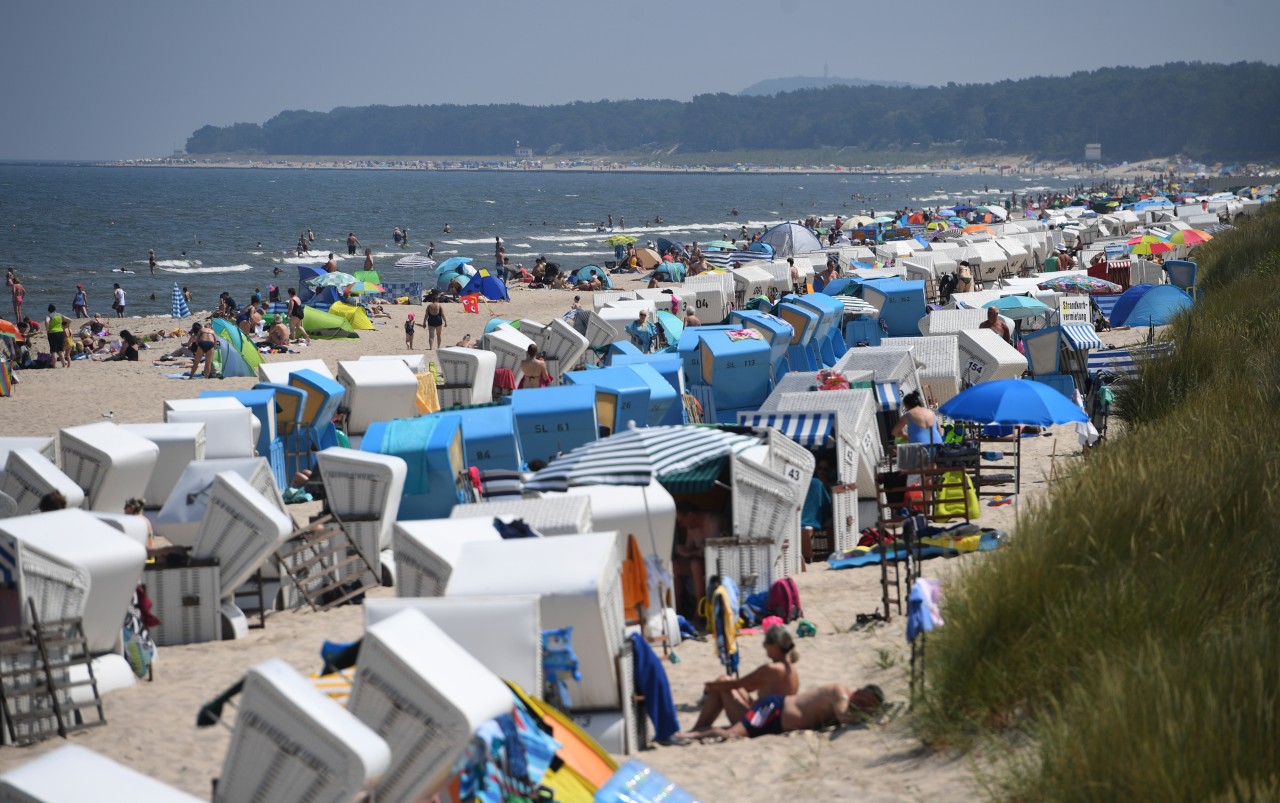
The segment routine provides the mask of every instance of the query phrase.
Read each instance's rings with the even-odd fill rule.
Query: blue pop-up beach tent
[[[465,285],[462,291],[462,295],[470,295],[478,293],[491,300],[510,300],[505,283],[500,279],[490,274],[488,270],[480,269]]]
[[[1192,306],[1193,302],[1190,296],[1184,291],[1172,285],[1160,285],[1140,284],[1124,292],[1116,302],[1110,321],[1112,326],[1152,326],[1167,325],[1181,311]]]

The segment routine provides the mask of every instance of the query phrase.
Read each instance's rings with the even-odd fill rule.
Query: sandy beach
[[[656,748],[639,756],[705,800],[774,801],[784,794],[802,800],[965,800],[975,796],[982,757],[929,751],[913,738],[909,713],[882,727],[799,734],[732,743]],[[351,605],[327,613],[283,612],[268,617],[266,628],[237,641],[161,648],[153,680],[105,698],[108,726],[76,735],[72,740],[201,797],[210,795],[210,783],[219,773],[230,734],[225,728],[195,729],[195,715],[201,704],[239,678],[245,668],[273,656],[284,659],[305,674],[317,671],[322,641],[356,639],[362,630],[362,609]],[[164,399],[195,397],[202,389],[249,389],[256,378],[184,381],[164,377],[181,369],[156,360],[183,340],[170,339],[151,344],[138,363],[77,361],[69,368],[22,372],[14,396],[3,401],[0,435],[52,435],[63,427],[108,419],[120,423],[160,421]],[[817,625],[817,637],[798,640],[802,686],[838,681],[854,685],[877,682],[895,702],[907,700],[907,648],[903,619],[853,630],[857,614],[876,610],[880,594],[878,569],[829,570],[818,562],[797,578],[806,617]],[[358,339],[313,342],[287,355],[268,355],[268,361],[322,358],[330,365],[365,354],[405,354],[402,325],[408,313],[423,314],[421,306],[387,307],[392,316]],[[1059,427],[1048,436],[1023,441],[1023,504],[1044,491],[1052,474],[1072,471],[1082,459],[1073,427]],[[681,661],[666,665],[683,726],[692,725],[702,684],[720,673],[711,642],[684,642],[676,650]],[[499,317],[545,321],[566,311],[574,292],[512,288],[510,303],[489,303],[487,311]],[[447,306],[446,345],[468,334],[478,341],[489,314],[469,315],[453,304]],[[928,561],[925,575],[961,583],[966,565],[991,558],[990,554]],[[56,738],[30,748],[0,750],[0,772],[63,744]],[[983,506],[979,525],[1014,530],[1014,506]],[[140,334],[191,324],[158,317],[112,321]],[[742,665],[747,671],[764,660],[759,636],[744,636]],[[1105,343],[1132,343],[1146,337],[1146,329],[1103,333]],[[319,505],[315,503],[294,508],[300,522]],[[639,280],[622,280],[624,289],[639,286]],[[419,351],[427,342],[425,330],[416,341]],[[1035,532],[1018,532],[1016,538],[1035,538]],[[379,589],[375,595],[394,595],[391,589]]]

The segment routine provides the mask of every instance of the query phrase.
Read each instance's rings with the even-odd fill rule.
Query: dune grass
[[[934,744],[993,744],[1008,755],[989,780],[994,797],[1021,800],[1254,800],[1280,797],[1280,635],[1280,438],[1280,288],[1270,267],[1280,253],[1280,215],[1273,212],[1198,251],[1205,299],[1167,331],[1176,346],[1172,356],[1144,365],[1141,383],[1120,387],[1116,407],[1129,433],[1093,455],[1082,470],[1056,486],[1046,500],[1025,512],[1015,541],[949,586],[944,628],[931,637],[928,690],[918,722],[923,738]]]

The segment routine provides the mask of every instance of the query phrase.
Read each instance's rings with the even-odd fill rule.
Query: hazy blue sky
[[[168,154],[205,123],[262,122],[284,109],[328,110],[336,106],[514,102],[543,105],[580,100],[647,98],[689,99],[698,93],[737,92],[761,79],[820,74],[921,83],[981,82],[1123,65],[1146,66],[1176,60],[1279,61],[1280,0],[1078,0],[1074,2],[832,2],[828,0],[597,0],[468,0],[451,4],[423,0],[204,0],[16,0],[6,5],[4,45],[0,45],[0,110],[0,159],[125,158]]]

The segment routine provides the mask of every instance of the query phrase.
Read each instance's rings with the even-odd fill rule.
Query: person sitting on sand
[[[569,289],[569,286],[565,275],[561,273],[555,273],[550,280],[550,285],[552,289],[564,290]]]
[[[520,364],[519,369],[522,376],[519,388],[542,388],[544,378],[549,378],[549,372],[543,360],[538,355],[538,347],[532,344],[527,348],[525,359]]]
[[[117,353],[106,360],[109,361],[130,361],[137,362],[139,358],[139,349],[141,345],[140,341],[128,330],[120,330],[121,346]]]
[[[799,691],[800,683],[798,671],[793,667],[799,657],[791,634],[784,626],[774,625],[766,631],[763,645],[769,660],[751,673],[739,678],[723,675],[705,685],[704,701],[697,720],[691,731],[703,731],[711,727],[722,711],[731,725],[742,721],[747,712],[758,700],[771,696],[796,695]]]
[[[873,719],[878,715],[884,703],[884,694],[878,686],[870,685],[854,690],[837,683],[830,683],[793,695],[769,695],[761,697],[746,713],[743,719],[727,728],[710,728],[683,734],[687,738],[701,740],[725,740],[819,729],[835,725],[855,724]]]
[[[283,353],[287,352],[290,338],[289,326],[284,322],[282,314],[274,314],[271,319],[272,323],[267,333],[267,339],[259,346],[265,346],[276,352]]]

